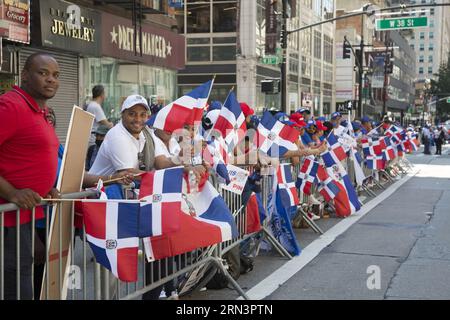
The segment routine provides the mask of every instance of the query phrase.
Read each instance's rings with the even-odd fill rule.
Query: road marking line
[[[364,205],[359,212],[348,217],[341,221],[303,249],[300,255],[287,262],[273,273],[246,292],[250,299],[255,300],[262,300],[271,294],[298,272],[317,256],[322,250],[334,241],[337,237],[343,233],[350,227],[379,204],[390,196],[405,183],[418,173],[421,169],[417,169],[404,178],[396,182],[378,196],[373,199]],[[237,299],[242,301],[242,296]]]

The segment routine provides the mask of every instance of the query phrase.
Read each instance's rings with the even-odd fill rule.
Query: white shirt
[[[105,113],[104,112],[101,106],[95,101],[91,101],[88,105],[86,109],[86,111],[94,115],[95,116],[94,121],[91,132],[94,133],[97,129],[99,125],[99,122],[106,119]],[[91,134],[89,141],[89,145],[95,144],[95,134]]]
[[[155,151],[155,157],[162,156],[166,156],[164,157],[170,158],[179,154],[181,150],[181,148],[177,141],[172,137],[169,141],[169,148],[167,148],[167,147],[161,139],[157,137],[153,130],[150,130],[150,134],[154,142]]]
[[[131,135],[123,125],[121,121],[108,132],[99,150],[96,158],[89,172],[89,173],[99,175],[110,175],[119,170],[130,169],[139,169],[138,153],[142,152],[146,141],[143,133],[141,132],[138,139]]]

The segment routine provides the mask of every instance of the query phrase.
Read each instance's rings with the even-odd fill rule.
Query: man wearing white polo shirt
[[[126,170],[132,173],[140,173],[145,170],[143,162],[143,152],[146,141],[143,131],[147,122],[150,109],[145,98],[139,95],[130,95],[124,101],[121,108],[121,121],[107,133],[95,160],[89,172],[90,174],[105,175],[112,175],[116,172]]]

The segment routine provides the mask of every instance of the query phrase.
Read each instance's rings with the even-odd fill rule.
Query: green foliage
[[[450,56],[449,56],[446,63],[441,64],[438,74],[435,74],[439,77],[437,81],[431,80],[431,93],[441,99],[448,97],[450,97]],[[436,111],[439,118],[450,118],[450,104],[444,100],[438,102],[436,106]]]

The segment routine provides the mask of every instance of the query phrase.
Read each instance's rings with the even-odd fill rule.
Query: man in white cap
[[[126,170],[131,173],[140,173],[146,169],[144,162],[144,146],[146,142],[146,138],[143,132],[149,115],[150,108],[145,98],[139,95],[130,95],[124,101],[121,108],[121,121],[107,133],[95,160],[89,172],[90,174],[105,175],[112,175],[116,172]]]

